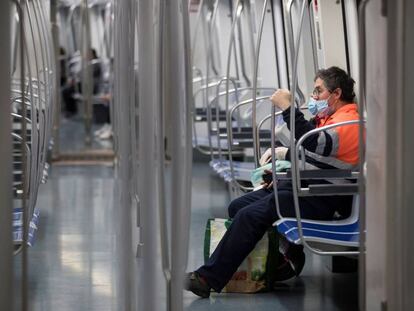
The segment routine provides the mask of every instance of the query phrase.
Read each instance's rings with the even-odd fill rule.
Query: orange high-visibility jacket
[[[345,125],[326,130],[311,136],[304,141],[303,145],[305,149],[306,158],[306,162],[320,168],[330,168],[353,169],[357,168],[358,162],[359,130],[359,124],[353,125]],[[325,118],[316,118],[310,121],[305,119],[303,113],[296,109],[295,116],[295,136],[297,140],[304,134],[312,129],[345,121],[358,120],[359,116],[357,106],[354,102],[345,105],[340,108],[333,114]],[[283,111],[283,117],[289,128],[290,109]]]

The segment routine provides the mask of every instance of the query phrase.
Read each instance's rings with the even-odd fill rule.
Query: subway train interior
[[[1,0],[0,5],[0,173],[0,311],[109,310],[113,311],[214,310],[372,310],[385,311],[414,310],[414,243],[409,231],[414,217],[414,138],[414,105],[414,1],[407,0]],[[255,216],[265,192],[268,199],[262,223]],[[254,196],[258,199],[233,213],[235,203]],[[347,145],[354,145],[352,161],[339,156]],[[336,117],[354,107],[352,119]],[[318,210],[331,216],[311,218]],[[343,77],[352,82],[349,89],[343,82]],[[316,202],[310,210],[306,202]]]

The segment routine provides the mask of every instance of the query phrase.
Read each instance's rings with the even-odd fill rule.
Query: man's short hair
[[[342,91],[340,99],[346,102],[353,102],[355,97],[354,88],[355,81],[343,70],[338,67],[333,66],[327,69],[320,69],[317,73],[314,80],[316,81],[317,78],[320,78],[324,83],[328,91],[332,92],[339,87]]]

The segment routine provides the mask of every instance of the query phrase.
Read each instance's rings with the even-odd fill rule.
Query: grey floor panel
[[[38,203],[41,212],[38,236],[35,246],[29,250],[29,298],[31,311],[78,310],[87,310],[114,311],[123,310],[122,296],[117,279],[119,275],[119,254],[117,254],[116,235],[113,223],[114,213],[118,206],[113,190],[115,185],[113,168],[99,166],[65,167],[53,167],[47,184],[40,187]],[[222,294],[212,293],[210,299],[200,299],[191,293],[184,291],[184,300],[185,310],[304,310],[357,310],[357,274],[332,274],[326,269],[322,258],[308,254],[305,268],[301,277],[278,285],[277,290],[269,293],[255,294]],[[188,270],[195,270],[202,262],[204,232],[207,219],[213,217],[227,217],[226,206],[230,200],[224,182],[213,173],[206,163],[195,163],[193,173],[193,186],[190,249],[188,261]],[[155,278],[160,290],[155,295],[158,302],[156,311],[165,309],[165,292],[163,276],[159,270]],[[20,256],[15,256],[16,288],[20,285]],[[144,307],[140,311],[147,311]]]
[[[301,277],[279,284],[274,292],[255,294],[239,294],[231,293],[221,294],[213,293],[209,299],[199,299],[191,293],[185,293],[185,305],[187,311],[208,310],[221,310],[225,311],[240,310],[342,310],[358,310],[357,296],[358,292],[357,286],[358,282],[356,273],[346,274],[332,274],[326,267],[327,259],[307,253],[307,261]],[[196,269],[202,262],[204,232],[207,219],[214,217],[228,217],[226,208],[229,200],[224,182],[211,171],[207,164],[194,164],[193,183],[192,218],[191,226],[190,251],[188,265],[189,272]]]
[[[113,190],[114,186],[113,169],[101,166],[91,167],[53,167],[48,184],[40,186],[37,206],[40,208],[40,219],[37,240],[34,246],[29,249],[29,310],[37,311],[60,310],[119,310],[115,293],[116,261],[114,238],[115,234],[111,223],[113,207]],[[17,280],[16,289],[19,289],[21,256],[15,256],[15,268]]]
[[[92,141],[91,146],[86,146],[85,143],[86,132],[85,131],[85,126],[82,118],[79,114],[70,118],[61,117],[60,132],[59,131],[60,145],[60,150],[62,153],[71,152],[75,152],[84,151],[90,149],[112,149],[113,147],[112,139],[108,139],[104,140],[93,137],[93,133],[104,125],[102,124],[98,125],[96,124],[92,124],[91,132],[92,134]]]

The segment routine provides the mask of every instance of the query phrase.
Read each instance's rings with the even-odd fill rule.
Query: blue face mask
[[[329,108],[328,104],[329,96],[327,99],[321,100],[316,100],[312,97],[311,96],[308,102],[308,110],[314,115],[320,114],[324,112]]]

